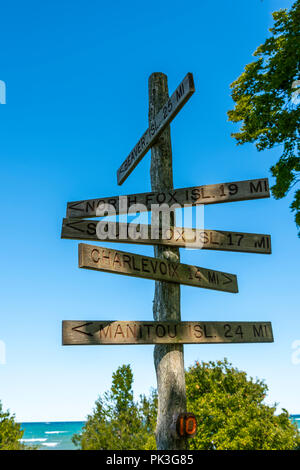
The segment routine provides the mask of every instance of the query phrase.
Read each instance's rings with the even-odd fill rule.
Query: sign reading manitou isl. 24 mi
[[[164,321],[160,322],[152,321],[104,321],[63,321],[62,328],[63,345],[106,345],[113,344],[117,345],[140,344],[158,344],[162,343],[169,344],[175,343],[180,344],[238,343],[256,343],[273,342],[273,336],[272,327],[270,322],[238,322],[186,321],[182,322],[170,321]]]

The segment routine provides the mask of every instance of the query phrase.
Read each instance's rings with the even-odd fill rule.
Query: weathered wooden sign
[[[234,293],[238,293],[237,280],[236,275],[195,266],[172,262],[166,259],[160,259],[96,246],[79,243],[79,267],[100,271],[108,272],[136,277],[140,277],[154,280],[163,281],[217,290]]]
[[[117,175],[118,184],[121,185],[126,179],[144,156],[150,149],[159,135],[174,118],[195,91],[193,75],[189,72],[172,95],[160,110],[151,122],[148,128],[133,149],[129,154],[121,166],[118,170]]]
[[[187,321],[183,322],[169,321],[158,322],[154,321],[104,321],[62,321],[62,339],[63,345],[107,345],[112,344],[116,345],[173,343],[182,344],[232,343],[257,343],[274,342],[273,336],[272,327],[271,322],[215,322],[209,321],[205,322]]]
[[[269,185],[267,178],[235,182],[184,188],[159,192],[142,193],[129,195],[102,198],[72,202],[67,203],[67,218],[84,218],[108,215],[127,214],[129,207],[134,214],[133,206],[138,205],[137,211],[141,212],[146,211],[151,211],[152,205],[158,205],[165,204],[170,207],[177,204],[181,207],[185,207],[202,204],[212,204],[264,198],[270,197]]]
[[[271,254],[271,235],[236,232],[176,227],[161,229],[150,225],[130,223],[130,224],[118,222],[88,220],[84,219],[63,219],[61,238],[66,239],[74,239],[107,242],[118,242],[151,245],[161,245],[226,251],[256,253]]]

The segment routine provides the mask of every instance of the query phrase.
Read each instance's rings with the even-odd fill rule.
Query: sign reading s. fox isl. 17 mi
[[[105,221],[105,220],[98,221],[83,219],[63,219],[61,238],[106,242],[131,243],[145,245],[155,245],[176,246],[176,247],[227,251],[269,254],[271,253],[271,235],[203,229],[199,229],[180,227],[172,227],[162,228],[151,225]]]

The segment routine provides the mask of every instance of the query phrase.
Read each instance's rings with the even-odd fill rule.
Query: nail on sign
[[[161,259],[124,252],[97,246],[90,245],[79,243],[79,267],[100,271],[108,272],[130,276],[146,278],[154,280],[176,283],[234,293],[238,293],[237,279],[235,275],[200,267],[173,262],[166,259]]]

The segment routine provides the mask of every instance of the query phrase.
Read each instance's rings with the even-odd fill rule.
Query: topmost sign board
[[[118,185],[122,184],[153,145],[159,135],[174,118],[195,91],[193,75],[189,72],[172,95],[151,122],[149,127],[145,132],[118,170],[117,175]]]

